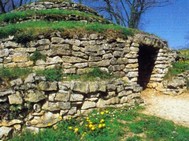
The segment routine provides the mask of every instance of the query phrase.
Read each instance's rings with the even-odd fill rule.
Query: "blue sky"
[[[185,47],[185,48],[189,48],[189,44],[187,47],[187,45],[189,42],[189,38],[188,36],[188,41],[186,38],[187,34],[189,36],[189,0],[172,0],[172,3],[169,5],[165,7],[163,7],[151,9],[148,11],[147,11],[142,20],[144,24],[144,26],[142,26],[142,30],[155,34],[164,39],[168,41],[169,46],[172,48],[177,49]]]
[[[189,0],[169,0],[171,1],[170,5],[163,7],[156,7],[149,10],[145,13],[141,21],[142,22],[141,27],[141,29],[147,32],[152,33],[167,41],[168,41],[169,46],[174,49],[185,48],[189,48],[189,38],[188,36],[188,41],[186,40],[187,32],[189,37]],[[77,1],[79,0],[75,0],[73,1]],[[86,2],[85,0],[83,1]]]

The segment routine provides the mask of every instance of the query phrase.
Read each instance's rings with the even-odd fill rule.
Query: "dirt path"
[[[144,100],[146,109],[142,112],[148,115],[152,115],[166,119],[171,120],[176,123],[184,126],[189,127],[189,91],[184,94],[178,96],[174,96],[166,95],[160,93],[154,90],[150,89],[146,89],[146,90],[142,92],[142,97]]]

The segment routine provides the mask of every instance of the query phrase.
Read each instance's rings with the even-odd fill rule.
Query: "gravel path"
[[[177,124],[183,125],[184,126],[189,127],[189,91],[181,95],[177,96],[165,95],[158,92],[154,90],[150,89],[147,89],[141,93],[142,97],[144,100],[146,109],[143,112],[143,113],[148,115],[152,115],[166,119],[171,120]]]

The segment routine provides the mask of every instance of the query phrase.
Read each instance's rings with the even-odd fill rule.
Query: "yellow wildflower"
[[[107,110],[104,112],[108,114],[110,112]]]
[[[95,130],[95,126],[94,125],[91,129],[93,132]]]
[[[102,123],[102,127],[105,127],[107,125],[103,124]]]
[[[51,126],[51,123],[48,123],[48,126]]]
[[[101,115],[105,115],[104,114],[103,110],[102,112],[100,112]]]
[[[68,129],[72,130],[73,129],[70,125],[68,128]]]
[[[100,125],[99,123],[98,128],[102,128],[103,127],[101,123]]]
[[[101,118],[100,123],[104,123],[105,122],[103,118],[102,120]]]
[[[79,129],[77,127],[76,129],[75,127],[74,132],[77,133]]]
[[[91,124],[89,124],[89,128],[92,128],[94,126]]]

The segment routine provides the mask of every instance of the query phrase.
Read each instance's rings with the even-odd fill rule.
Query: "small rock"
[[[13,129],[10,127],[0,127],[0,139],[2,139],[8,137],[12,134]]]
[[[84,97],[82,94],[71,94],[70,101],[73,102],[79,101],[83,101]]]
[[[11,86],[16,86],[14,85],[19,86],[22,84],[23,84],[23,82],[21,78],[18,78],[18,79],[10,81]]]
[[[31,83],[35,81],[34,77],[37,75],[34,73],[32,73],[28,75],[25,79],[24,83]]]
[[[46,97],[44,93],[45,92],[41,92],[36,90],[37,91],[30,91],[27,93],[26,94],[26,95],[24,99],[29,102],[38,102],[45,99]]]
[[[15,92],[11,89],[9,89],[5,91],[0,91],[0,97],[12,94]]]
[[[91,101],[85,101],[82,106],[81,109],[83,110],[92,108],[96,107],[96,103]]]
[[[15,93],[17,94],[9,95],[8,97],[10,105],[11,104],[22,104],[23,102],[23,100],[19,92]]]

